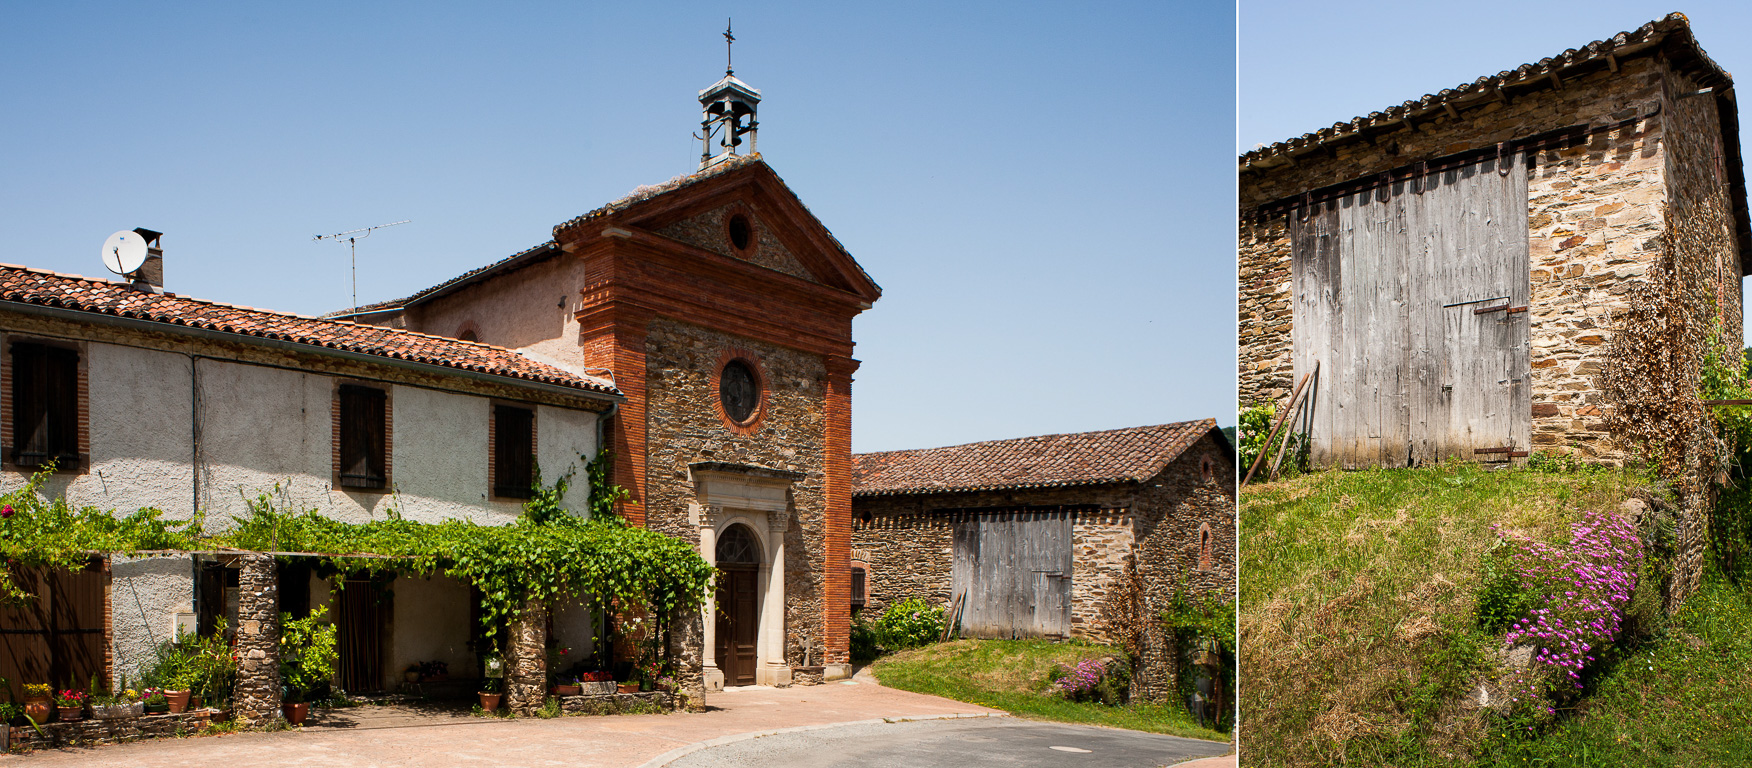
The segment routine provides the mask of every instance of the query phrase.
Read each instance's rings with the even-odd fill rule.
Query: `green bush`
[[[1241,472],[1246,474],[1262,451],[1268,451],[1256,477],[1268,472],[1277,452],[1284,451],[1286,455],[1279,467],[1280,477],[1293,477],[1306,469],[1310,445],[1306,433],[1292,432],[1287,436],[1279,435],[1272,446],[1268,446],[1276,410],[1275,404],[1267,403],[1247,407],[1239,413],[1238,444]],[[1286,424],[1283,428],[1287,430],[1294,425]]]
[[[915,597],[890,604],[875,624],[875,632],[878,646],[884,653],[923,646],[937,641],[942,637],[944,626],[944,610],[940,607],[933,607],[920,598]]]
[[[868,664],[881,655],[879,639],[873,622],[867,619],[865,613],[861,612],[853,617],[850,629],[851,660],[858,664]]]
[[[283,682],[287,689],[287,702],[298,702],[313,698],[320,698],[335,673],[338,663],[338,650],[336,646],[336,626],[327,619],[327,606],[322,606],[303,619],[294,619],[288,612],[280,615],[282,629],[280,670]]]
[[[141,673],[140,684],[144,687],[154,687],[169,690],[187,690],[207,703],[218,706],[231,699],[236,677],[237,663],[226,635],[228,626],[222,617],[213,632],[206,635],[179,633],[176,641],[159,644],[155,661]]]

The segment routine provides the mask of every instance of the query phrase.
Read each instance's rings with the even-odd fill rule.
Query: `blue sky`
[[[1583,4],[1472,0],[1465,3],[1353,2],[1340,5],[1244,0],[1239,5],[1239,92],[1237,153],[1294,137],[1435,92],[1610,37],[1678,11],[1686,14],[1701,45],[1718,64],[1731,73],[1752,73],[1752,2],[1627,2],[1603,0]],[[1750,156],[1752,135],[1742,128],[1742,157]],[[1742,106],[1742,126],[1749,114]]]
[[[696,166],[697,91],[722,74],[724,17],[735,16],[737,75],[763,91],[760,147],[769,162],[885,289],[885,297],[855,325],[861,369],[854,391],[854,450],[881,450],[1202,418],[1234,421],[1233,159],[1222,150],[1235,133],[1233,8],[1200,3],[1064,4],[972,3],[601,3],[7,4],[1,8],[0,261],[103,276],[97,248],[111,231],[142,226],[165,232],[167,288],[188,296],[308,314],[350,305],[346,247],[311,241],[311,236],[410,218],[359,243],[359,301],[393,299],[548,239],[552,225]]]

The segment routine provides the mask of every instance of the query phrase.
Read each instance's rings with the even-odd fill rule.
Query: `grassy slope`
[[[1553,475],[1528,472],[1487,472],[1469,464],[1432,469],[1328,472],[1246,489],[1242,497],[1241,659],[1242,759],[1246,765],[1439,764],[1476,754],[1488,725],[1467,697],[1490,664],[1497,641],[1473,628],[1472,616],[1481,553],[1496,539],[1490,525],[1548,540],[1563,533],[1565,524],[1580,510],[1616,507],[1634,484],[1619,474]]]
[[[1115,655],[1114,648],[1033,640],[959,640],[893,654],[876,662],[872,670],[883,685],[920,693],[935,695],[998,709],[1024,718],[1109,726],[1227,742],[1229,736],[1196,726],[1183,708],[1136,703],[1123,707],[1110,707],[1099,704],[1070,702],[1044,694],[1050,672],[1059,664],[1073,664],[1084,659]]]

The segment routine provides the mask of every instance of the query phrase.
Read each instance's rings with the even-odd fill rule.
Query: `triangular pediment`
[[[865,302],[874,302],[882,292],[825,226],[758,156],[734,159],[718,166],[643,192],[556,227],[555,236],[562,241],[576,237],[585,229],[634,228],[681,245],[740,260],[796,278],[854,294]]]

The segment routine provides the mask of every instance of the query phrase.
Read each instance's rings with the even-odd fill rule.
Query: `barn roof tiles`
[[[980,442],[948,447],[854,454],[854,496],[868,496],[1057,487],[1142,481],[1154,476],[1203,436],[1217,430],[1215,419],[1193,421],[1102,431]]]
[[[1388,130],[1396,130],[1427,115],[1441,114],[1454,115],[1460,110],[1505,97],[1507,92],[1559,87],[1564,80],[1584,72],[1609,68],[1616,73],[1619,60],[1664,49],[1686,66],[1696,71],[1706,85],[1730,85],[1732,77],[1707,55],[1694,39],[1687,17],[1677,12],[1637,28],[1546,58],[1394,106],[1300,136],[1249,151],[1240,156],[1240,168],[1275,167],[1330,142]]]
[[[0,309],[9,304],[32,305],[304,345],[557,386],[616,396],[620,394],[611,383],[531,360],[510,349],[410,331],[291,314],[134,290],[127,284],[0,263]]]

